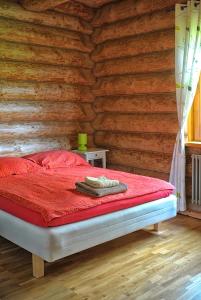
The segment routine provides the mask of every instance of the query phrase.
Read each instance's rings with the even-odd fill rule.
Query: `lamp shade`
[[[79,147],[78,145],[78,150],[82,151],[86,151],[87,149],[86,144],[87,146],[87,134],[85,133],[79,133],[78,136],[78,143]]]
[[[87,134],[85,133],[79,133],[78,136],[78,144],[82,144],[86,145],[87,143]]]

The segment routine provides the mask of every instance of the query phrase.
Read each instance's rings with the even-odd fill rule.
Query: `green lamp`
[[[87,134],[85,133],[79,133],[78,136],[78,150],[81,151],[86,151],[87,149]]]

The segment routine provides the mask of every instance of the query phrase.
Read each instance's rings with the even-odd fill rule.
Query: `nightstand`
[[[91,162],[89,163],[94,166],[94,161],[97,160],[101,159],[102,161],[102,167],[105,168],[106,168],[106,152],[110,151],[106,149],[90,148],[89,149],[85,151],[73,150],[71,151],[78,154],[84,158],[87,162]]]

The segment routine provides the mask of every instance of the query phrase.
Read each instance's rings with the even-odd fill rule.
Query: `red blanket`
[[[81,166],[77,167],[71,168],[63,168],[46,171],[42,173],[18,175],[14,175],[2,178],[0,178],[0,195],[5,198],[22,207],[30,209],[40,214],[47,223],[54,219],[68,215],[101,205],[107,203],[127,199],[129,199],[162,191],[167,191],[171,192],[174,189],[172,185],[164,181],[157,179],[106,169]],[[75,192],[75,181],[83,181],[85,176],[92,176],[96,177],[104,175],[110,178],[118,180],[128,185],[128,189],[126,192],[114,195],[111,195],[100,198],[95,198]]]

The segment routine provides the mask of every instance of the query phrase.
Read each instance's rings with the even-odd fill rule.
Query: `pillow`
[[[37,171],[42,168],[32,162],[19,157],[3,157],[1,158],[0,159],[0,177],[5,177],[11,175],[24,174],[36,171]]]
[[[48,169],[63,167],[85,166],[89,166],[89,163],[87,162],[81,157],[79,155],[69,151],[63,150],[53,150],[51,151],[41,152],[25,156],[24,157],[24,158],[29,160],[40,165],[40,166],[44,167]]]

